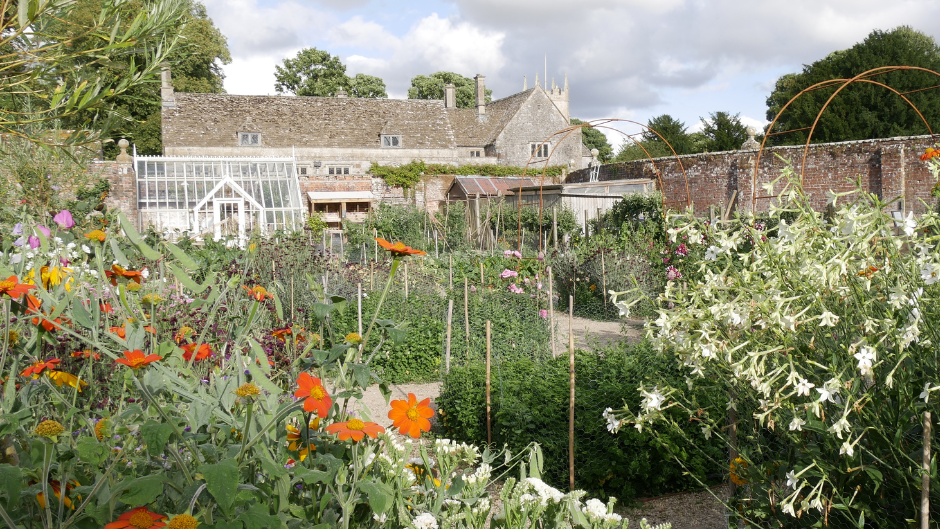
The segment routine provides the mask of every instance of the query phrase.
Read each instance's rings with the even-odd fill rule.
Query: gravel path
[[[673,529],[727,529],[727,520],[725,516],[725,506],[711,494],[713,493],[726,502],[730,497],[733,487],[729,484],[714,487],[711,491],[687,492],[640,500],[641,506],[630,509],[624,509],[621,513],[624,517],[629,518],[631,527],[639,527],[639,519],[646,518],[650,525],[667,522],[671,523]]]

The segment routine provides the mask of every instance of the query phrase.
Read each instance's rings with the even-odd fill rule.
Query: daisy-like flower
[[[197,529],[198,525],[198,521],[192,516],[188,514],[180,514],[171,519],[167,525],[167,529]]]
[[[351,332],[345,336],[345,341],[349,344],[353,345],[357,345],[362,343],[362,338],[359,334],[355,332]]]
[[[106,238],[106,234],[101,230],[97,230],[97,229],[83,235],[88,238],[86,239],[100,242],[104,242]]]
[[[61,371],[46,371],[47,376],[55,382],[57,386],[67,385],[76,389],[80,392],[82,392],[82,388],[88,385],[85,381],[81,380],[75,375]]]
[[[57,480],[50,480],[48,483],[49,487],[53,492],[56,500],[61,500],[64,506],[73,510],[77,507],[68,493],[74,488],[80,486],[79,482],[73,479],[68,481],[66,485],[66,495],[64,499],[61,498],[61,483]],[[45,496],[43,492],[39,492],[36,497],[41,509],[45,509]],[[81,496],[76,496],[77,500],[81,501]]]
[[[140,350],[136,350],[132,351],[124,351],[125,358],[119,358],[114,361],[116,362],[125,365],[135,370],[135,371],[150,364],[151,363],[162,359],[162,357],[155,354],[146,355]]]
[[[235,391],[236,395],[243,398],[248,397],[256,396],[260,394],[260,390],[258,386],[252,383],[245,383],[237,388]]]
[[[141,284],[143,277],[143,271],[138,271],[128,270],[114,263],[111,270],[105,272],[107,278],[110,279],[112,285],[116,287],[118,278],[123,278],[129,281],[132,281],[138,285]]]
[[[312,376],[308,373],[304,372],[299,375],[297,382],[298,388],[293,395],[297,398],[304,398],[304,409],[307,413],[316,411],[319,418],[325,418],[332,404],[332,400],[324,387],[320,379]]]
[[[940,156],[940,151],[932,148],[927,148],[924,153],[925,154],[920,155],[920,160],[926,161],[932,158]]]
[[[326,427],[325,431],[332,434],[336,434],[339,440],[343,441],[351,438],[355,442],[361,441],[365,435],[375,439],[379,433],[386,432],[383,427],[373,422],[365,422],[357,418],[353,418],[345,422],[338,423],[334,423]]]
[[[212,356],[212,350],[209,344],[200,344],[197,350],[197,344],[187,344],[180,347],[184,350],[183,357],[188,363],[195,352],[195,361],[200,361]]]
[[[35,428],[34,433],[39,436],[49,438],[53,438],[63,433],[65,429],[61,423],[53,420],[44,420]]]
[[[393,257],[402,257],[410,255],[426,255],[426,252],[409,247],[400,242],[393,243],[381,238],[376,238],[377,243],[384,249],[390,252]]]
[[[408,400],[395,400],[391,401],[391,409],[388,414],[389,419],[393,420],[392,426],[399,429],[400,433],[416,439],[420,437],[421,432],[429,431],[431,427],[429,420],[434,414],[434,410],[429,406],[430,402],[430,397],[419,402],[413,393],[408,393]]]
[[[188,326],[182,326],[177,332],[174,336],[174,340],[179,344],[183,339],[187,339],[195,333],[194,329]]]
[[[731,462],[729,466],[729,476],[732,482],[740,486],[748,484],[748,481],[744,475],[749,465],[745,459],[738,457]]]
[[[106,524],[102,529],[123,529],[127,528],[134,529],[160,529],[167,525],[161,520],[166,520],[167,516],[149,511],[146,506],[141,506],[120,515],[117,521]]]
[[[801,379],[796,388],[798,396],[810,396],[810,390],[815,387],[815,384],[811,383],[806,379]]]
[[[92,358],[95,360],[100,360],[100,354],[92,351],[93,350],[85,349],[87,350],[77,351],[70,354],[74,358]]]
[[[95,436],[99,442],[103,442],[108,433],[108,430],[110,422],[108,418],[103,418],[96,422],[93,429]]]
[[[302,433],[300,429],[290,424],[286,424],[288,448],[289,451],[297,451],[299,454],[299,460],[304,461],[310,452],[315,450],[315,448],[312,444],[305,446],[302,440]],[[320,418],[315,418],[308,423],[308,425],[311,430],[316,430],[319,426]]]
[[[13,299],[17,300],[24,294],[30,290],[36,288],[35,285],[32,285],[19,283],[18,277],[14,275],[4,280],[0,281],[0,296],[6,295]]]
[[[44,370],[55,370],[61,361],[60,359],[55,358],[51,358],[43,361],[39,360],[35,361],[28,367],[20,373],[20,376],[30,376],[35,379],[39,377]]]
[[[250,288],[243,285],[242,288],[246,290],[252,298],[259,302],[263,302],[266,298],[273,299],[273,294],[269,293],[264,287],[257,285]]]

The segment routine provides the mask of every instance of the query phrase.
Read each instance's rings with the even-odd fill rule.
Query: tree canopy
[[[672,156],[674,149],[676,154],[688,154],[695,152],[692,139],[687,131],[686,125],[681,121],[667,114],[663,114],[650,119],[647,123],[647,127],[653,130],[646,130],[640,134],[639,144],[628,140],[623,143],[613,161],[619,162],[667,156]],[[672,145],[672,150],[668,147]]]
[[[802,72],[786,74],[779,78],[773,91],[767,99],[767,120],[772,121],[787,102],[801,91],[817,83],[833,79],[849,79],[870,69],[885,66],[916,66],[940,72],[940,49],[934,39],[907,26],[902,26],[889,31],[874,30],[865,40],[846,50],[837,51],[818,61],[804,66]],[[855,82],[840,91],[822,115],[812,137],[813,142],[830,142],[924,134],[929,131],[918,115],[902,98],[883,87],[872,83]],[[820,109],[842,83],[805,93],[784,111],[771,133],[811,127]],[[928,72],[909,70],[898,70],[869,78],[887,85],[902,93],[940,85],[940,78]],[[910,93],[906,95],[920,110],[934,131],[940,130],[940,90],[935,89]],[[775,145],[806,143],[808,129],[772,136],[768,142]]]
[[[704,152],[739,150],[748,137],[747,127],[741,123],[740,114],[732,114],[722,111],[710,113],[710,118],[700,118],[703,125],[702,135],[704,136]]]
[[[475,108],[476,102],[475,80],[456,73],[440,71],[427,76],[423,75],[414,76],[411,81],[411,86],[408,91],[408,98],[413,99],[425,99],[444,100],[444,88],[446,84],[451,83],[455,85],[456,91],[456,107],[461,108]],[[485,103],[491,102],[492,89],[485,89]]]
[[[285,93],[300,96],[334,97],[341,89],[350,97],[387,98],[385,82],[380,78],[360,73],[352,78],[346,75],[346,67],[337,56],[332,55],[327,51],[314,48],[305,48],[300,51],[295,58],[284,58],[282,66],[275,66],[275,89],[280,95]]]
[[[581,127],[582,139],[582,143],[589,149],[596,149],[599,151],[598,160],[603,163],[608,162],[612,156],[613,152],[612,147],[608,141],[606,135],[601,131],[592,127]],[[573,118],[569,121],[573,125],[578,125],[586,123],[578,119]]]

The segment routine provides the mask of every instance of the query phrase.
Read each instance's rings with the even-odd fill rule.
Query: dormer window
[[[381,148],[401,148],[401,135],[381,135]]]
[[[261,132],[239,132],[238,135],[239,142],[239,146],[252,147],[261,147]]]

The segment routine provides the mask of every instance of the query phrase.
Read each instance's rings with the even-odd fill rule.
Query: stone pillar
[[[480,74],[475,75],[476,99],[476,104],[479,116],[485,115],[485,110],[486,106],[485,99],[485,87],[484,76]]]
[[[444,104],[445,108],[456,108],[456,86],[452,83],[448,83],[444,88]]]
[[[176,106],[174,90],[172,84],[171,71],[168,63],[163,63],[161,66],[161,99],[162,107],[167,108],[173,108]]]

